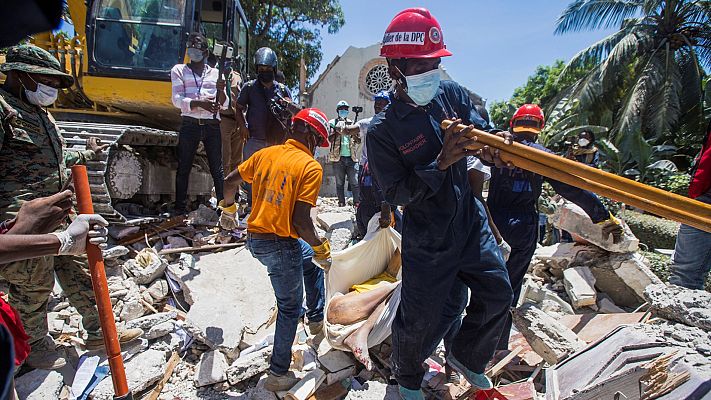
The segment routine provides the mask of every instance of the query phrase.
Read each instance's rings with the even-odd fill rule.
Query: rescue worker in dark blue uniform
[[[593,222],[603,225],[603,238],[612,234],[615,241],[620,241],[623,231],[620,222],[608,211],[595,194],[542,176],[519,168],[502,168],[492,167],[487,203],[494,222],[503,238],[511,247],[511,252],[506,265],[514,295],[512,307],[518,302],[525,274],[535,251],[537,242],[539,214],[537,208],[537,202],[541,194],[544,180],[548,181],[558,194],[581,207],[590,217]],[[511,120],[510,126],[516,142],[544,151],[552,152],[540,144],[536,143],[537,136],[544,127],[545,121],[543,113],[538,105],[526,104],[519,108]],[[507,323],[496,350],[507,350],[512,320],[509,314]]]
[[[440,81],[440,57],[452,55],[444,46],[440,25],[425,8],[405,9],[393,19],[385,33],[380,54],[388,60],[390,75],[396,83],[394,97],[388,110],[374,117],[368,132],[368,161],[388,203],[404,206],[402,249],[402,285],[401,300],[393,326],[393,371],[398,382],[401,397],[405,399],[423,399],[420,385],[425,372],[422,364],[462,312],[467,300],[467,287],[473,292],[466,314],[446,361],[474,386],[484,389],[491,388],[491,382],[484,374],[484,368],[491,358],[502,331],[513,296],[504,261],[489,227],[483,206],[473,195],[468,182],[466,157],[476,152],[465,149],[477,141],[463,137],[473,126],[455,134],[454,129],[441,130],[440,124],[445,118],[482,128],[487,124],[476,111],[465,89],[451,81]]]

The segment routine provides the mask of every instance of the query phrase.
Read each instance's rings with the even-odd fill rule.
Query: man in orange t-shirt
[[[311,208],[315,207],[323,176],[322,166],[313,158],[316,147],[328,147],[328,123],[325,114],[317,109],[312,108],[299,111],[293,118],[291,137],[282,145],[271,146],[258,151],[227,176],[224,183],[225,199],[220,205],[222,210],[220,221],[222,228],[231,230],[237,227],[235,197],[242,181],[252,184],[252,209],[248,222],[248,247],[253,256],[266,266],[277,299],[278,313],[269,375],[265,383],[265,388],[274,392],[288,390],[299,381],[288,369],[291,362],[291,350],[302,309],[303,293],[305,288],[309,309],[314,304],[321,304],[319,315],[309,315],[309,327],[313,334],[312,324],[322,326],[325,295],[323,288],[323,272],[310,261],[304,262],[304,246],[309,255],[313,249],[313,260],[323,269],[330,267],[330,245],[328,240],[319,238],[310,215]]]

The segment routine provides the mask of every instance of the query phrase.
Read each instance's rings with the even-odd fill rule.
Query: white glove
[[[502,254],[504,261],[508,261],[509,258],[511,253],[511,248],[509,244],[504,240],[502,239],[501,243],[498,244],[500,250]]]
[[[90,243],[99,246],[99,248],[106,248],[108,231],[105,227],[109,224],[104,218],[96,214],[83,214],[78,216],[69,226],[65,231],[52,233],[60,240],[60,247],[57,255],[80,255],[86,252],[87,237]]]

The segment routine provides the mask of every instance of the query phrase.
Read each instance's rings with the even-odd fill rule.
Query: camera
[[[363,112],[364,108],[359,106],[354,106],[350,109],[355,113],[358,114]]]

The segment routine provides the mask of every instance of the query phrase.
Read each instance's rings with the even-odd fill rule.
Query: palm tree
[[[683,131],[695,135],[703,132],[703,82],[705,70],[711,69],[711,0],[575,0],[567,6],[557,21],[556,34],[619,27],[619,30],[576,54],[562,72],[561,78],[576,69],[592,63],[595,67],[584,77],[559,96],[562,102],[575,102],[578,110],[583,111],[602,107],[612,111],[614,115],[610,133],[612,140],[620,147],[632,152],[640,144],[640,137],[653,144],[661,144]]]

